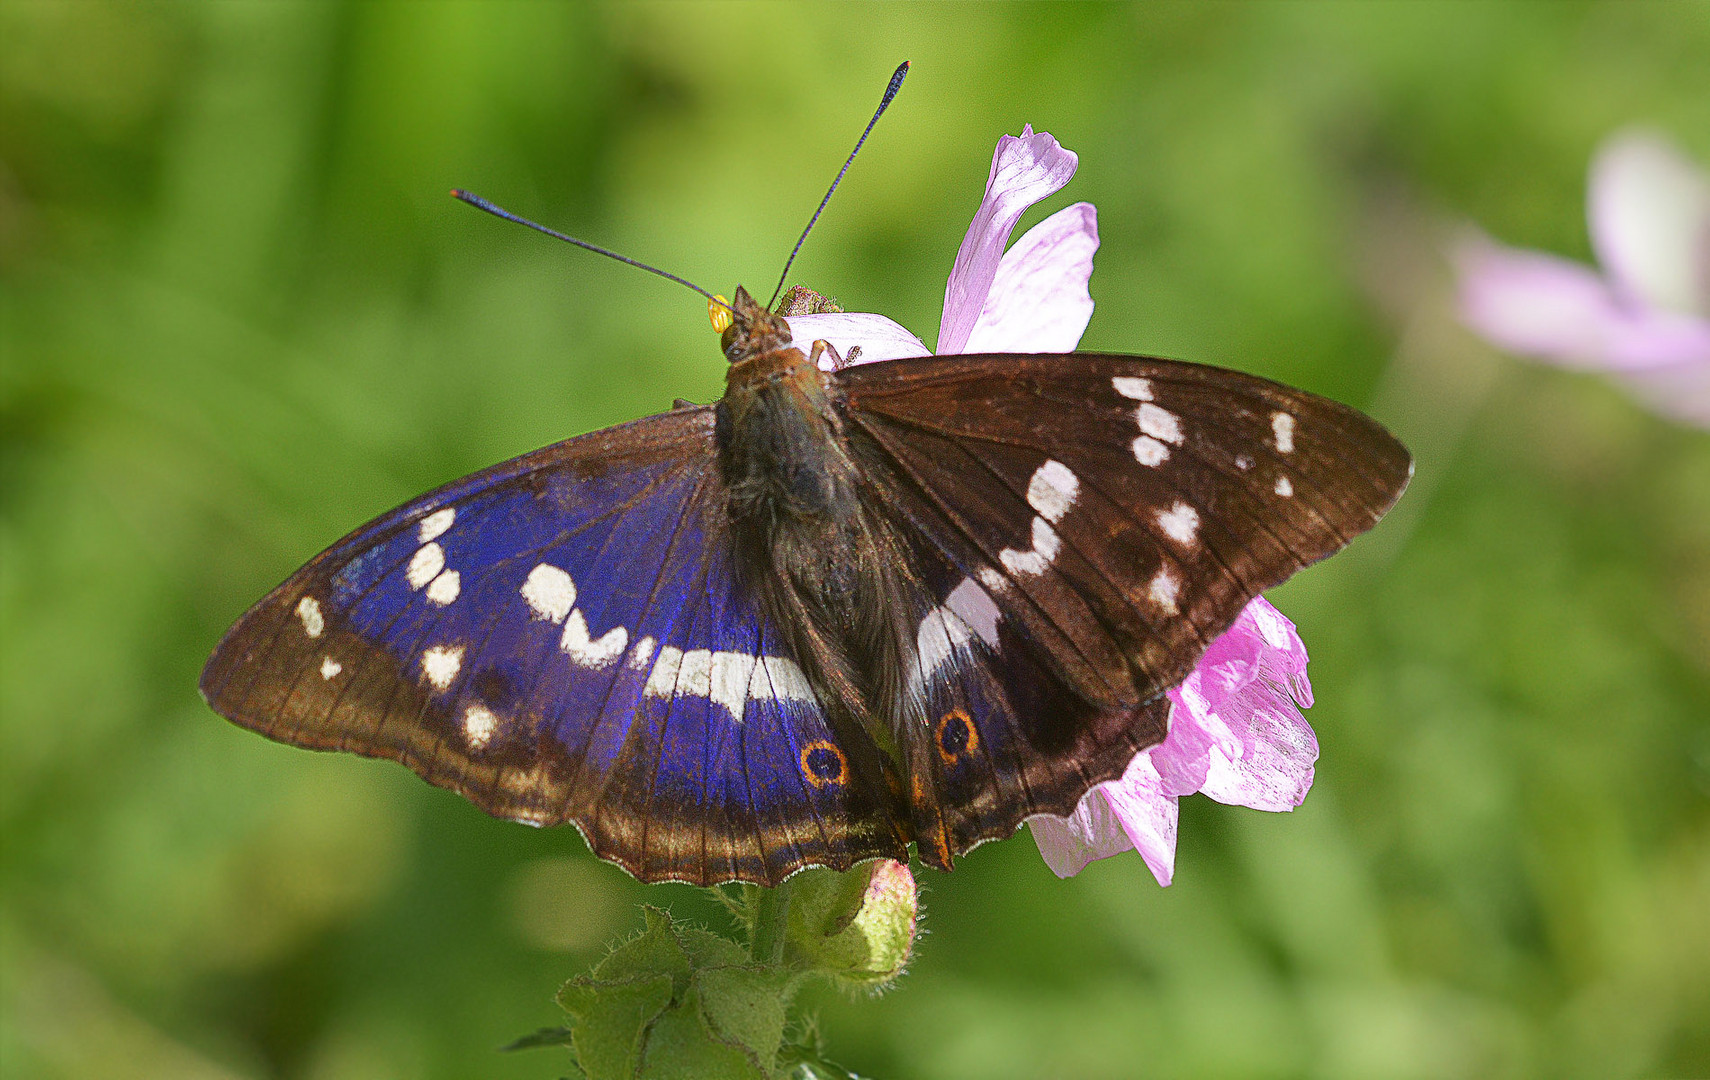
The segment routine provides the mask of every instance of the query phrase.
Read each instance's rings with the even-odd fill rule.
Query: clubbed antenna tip
[[[904,61],[896,69],[890,79],[887,88],[877,109],[832,183],[791,252],[772,297],[767,304],[768,309],[772,308],[782,291],[787,280],[791,265],[822,212],[870,133],[891,102],[897,94],[910,67],[910,62]]]

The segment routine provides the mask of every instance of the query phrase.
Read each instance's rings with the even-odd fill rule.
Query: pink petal
[[[1078,203],[1053,215],[1030,230],[1004,254],[980,314],[962,352],[1067,352],[1075,350],[1095,308],[1087,286],[1099,244],[1096,209],[1089,203]]]
[[[1096,787],[1087,793],[1069,819],[1042,814],[1028,819],[1028,825],[1044,862],[1060,878],[1072,877],[1094,861],[1114,856],[1133,849],[1133,845],[1100,788]]]
[[[1243,732],[1246,711],[1254,705],[1247,691],[1267,676],[1284,686],[1299,678],[1310,700],[1309,684],[1304,684],[1306,655],[1292,624],[1263,598],[1255,598],[1242,612],[1234,624],[1214,641],[1184,681],[1167,692],[1172,702],[1169,733],[1163,743],[1149,751],[1166,793],[1179,796],[1202,790],[1214,763],[1241,759],[1245,751]]]
[[[1223,745],[1212,748],[1202,792],[1218,801],[1271,811],[1291,810],[1302,802],[1313,781],[1318,749],[1317,738],[1299,709],[1312,703],[1311,690],[1306,678],[1307,652],[1292,623],[1261,597],[1248,604],[1234,626],[1213,645],[1214,651],[1232,639],[1244,639],[1254,647],[1255,663],[1239,668],[1225,660],[1231,671],[1246,677],[1239,682],[1222,680],[1213,705],[1234,731],[1238,750],[1232,754]]]
[[[905,357],[927,356],[931,353],[920,340],[899,324],[883,316],[869,313],[834,313],[788,317],[794,345],[808,353],[814,340],[827,339],[846,359],[857,345],[862,350],[855,363],[860,364]],[[829,357],[821,356],[820,367],[829,371],[832,367]]]
[[[1261,597],[1252,600],[1229,630],[1217,639],[1184,683],[1171,691],[1170,731],[1163,744],[1135,756],[1122,778],[1093,788],[1069,818],[1034,817],[1029,823],[1045,862],[1061,877],[1071,876],[1091,861],[1137,848],[1161,884],[1168,884],[1173,872],[1179,795],[1199,790],[1221,801],[1268,810],[1289,810],[1300,804],[1311,785],[1318,748],[1315,736],[1298,709],[1312,700],[1305,676],[1307,653],[1292,623]]]
[[[1062,188],[1074,174],[1079,158],[1063,148],[1049,133],[1034,133],[1029,124],[1020,137],[1001,136],[995,150],[985,195],[961,246],[949,279],[937,347],[938,354],[963,353],[992,287],[1010,235],[1023,213],[1033,204]]]
[[[1060,877],[1072,876],[1094,860],[1137,849],[1161,885],[1168,885],[1173,875],[1178,819],[1177,799],[1164,794],[1146,753],[1137,755],[1121,780],[1100,785],[1089,791],[1068,819],[1039,815],[1028,822],[1044,862]]]
[[[1256,629],[1268,647],[1263,656],[1263,667],[1287,684],[1293,698],[1301,708],[1312,707],[1314,700],[1307,674],[1308,654],[1294,624],[1277,609],[1261,596],[1256,598],[1247,605],[1238,621],[1248,623]]]
[[[1168,886],[1172,879],[1177,842],[1178,800],[1164,794],[1161,787],[1148,782],[1146,775],[1149,770],[1131,765],[1120,784],[1106,786],[1103,794],[1133,845],[1162,886]]]
[[[1710,363],[1689,363],[1645,371],[1627,373],[1619,379],[1634,395],[1660,414],[1703,428],[1710,428]]]
[[[1168,692],[1171,702],[1168,734],[1163,742],[1141,754],[1149,758],[1158,777],[1161,790],[1172,797],[1191,794],[1201,787],[1209,770],[1213,748],[1221,741],[1226,751],[1238,753],[1238,746],[1233,736],[1192,688],[1185,691],[1178,687]]]
[[[1236,722],[1242,745],[1242,756],[1232,759],[1214,748],[1202,792],[1221,802],[1270,811],[1288,811],[1302,803],[1314,779],[1314,766],[1319,750],[1316,736],[1282,684],[1259,681],[1241,692],[1242,700],[1229,706],[1228,712],[1241,718]]]
[[[1635,308],[1620,301],[1606,281],[1588,267],[1551,255],[1505,247],[1479,237],[1464,242],[1454,254],[1460,277],[1460,305],[1463,321],[1498,347],[1576,369],[1633,372],[1678,366],[1710,364],[1710,320],[1656,309]]]
[[[1588,218],[1594,249],[1624,300],[1640,306],[1710,317],[1710,179],[1669,140],[1651,131],[1627,130],[1608,138],[1599,149],[1591,166],[1588,196]]]
[[[1501,349],[1551,359],[1566,365],[1590,369],[1603,367],[1599,344],[1615,302],[1605,281],[1591,268],[1556,256],[1502,246],[1479,236],[1464,241],[1453,254],[1459,275],[1459,296],[1462,319],[1473,329]]]

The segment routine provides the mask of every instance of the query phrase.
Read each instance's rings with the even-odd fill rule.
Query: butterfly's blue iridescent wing
[[[445,486],[355,531],[276,588],[229,631],[203,672],[202,692],[216,712],[279,741],[397,760],[496,815],[537,824],[576,823],[595,852],[645,880],[774,882],[803,865],[846,867],[862,857],[907,854],[883,801],[856,780],[811,688],[733,575],[709,408],[686,408],[561,443]]]

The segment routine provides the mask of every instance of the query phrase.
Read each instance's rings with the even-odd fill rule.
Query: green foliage
[[[565,983],[556,1000],[572,1019],[567,1027],[544,1029],[511,1044],[509,1050],[568,1044],[588,1080],[652,1080],[680,1076],[768,1078],[775,1074],[812,1076],[834,1068],[823,1061],[813,1032],[785,1043],[787,1012],[798,986],[817,977],[865,989],[880,989],[900,976],[915,933],[916,894],[913,879],[900,863],[873,861],[842,874],[821,869],[800,874],[776,890],[744,885],[740,902],[729,905],[750,944],[746,947],[702,929],[676,924],[665,910],[644,906],[645,930],[617,947],[589,973]]]
[[[572,1016],[572,1044],[578,1065],[590,1080],[656,1080],[699,1076],[714,1080],[769,1080],[785,1030],[784,997],[792,973],[752,963],[746,949],[707,931],[674,925],[666,911],[646,906],[644,932],[618,947],[588,974],[569,981],[558,993],[558,1003]]]
[[[932,341],[947,274],[1000,135],[1032,122],[1081,155],[1079,175],[1030,221],[1081,198],[1097,204],[1102,234],[1087,347],[1185,356],[1280,378],[1372,410],[1418,454],[1416,486],[1374,534],[1272,595],[1309,643],[1323,755],[1312,796],[1291,816],[1184,801],[1177,884],[1160,891],[1135,859],[1110,859],[1065,883],[1045,870],[1026,835],[978,849],[949,876],[922,869],[932,920],[901,991],[875,999],[807,986],[837,1062],[881,1080],[1058,1077],[1612,1077],[1710,1075],[1710,445],[1655,419],[1603,382],[1497,357],[1456,329],[1438,252],[1458,225],[1585,259],[1584,171],[1593,147],[1616,126],[1652,123],[1710,162],[1710,20],[1702,3],[960,5],[239,3],[5,0],[0,15],[0,1075],[13,1078],[541,1078],[561,1073],[550,1052],[494,1054],[514,1033],[561,1022],[552,988],[598,961],[644,901],[711,925],[719,904],[690,887],[641,888],[589,856],[575,833],[495,822],[392,765],[281,748],[214,718],[193,691],[200,663],[242,608],[351,527],[436,484],[566,436],[720,393],[725,366],[693,294],[489,219],[445,197],[457,185],[721,291],[770,283],[898,60],[915,69],[797,262],[799,280],[854,310],[880,310]]]

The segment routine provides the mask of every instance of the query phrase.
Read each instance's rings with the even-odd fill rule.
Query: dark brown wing
[[[978,354],[903,360],[852,367],[839,374],[852,439],[865,440],[877,475],[902,515],[988,592],[1004,619],[1047,656],[1052,668],[1087,701],[1114,708],[1149,700],[1187,676],[1208,644],[1229,627],[1249,600],[1370,529],[1398,499],[1412,472],[1409,452],[1375,421],[1337,402],[1251,375],[1195,364],[1131,356],[1085,353],[1061,355]]]

